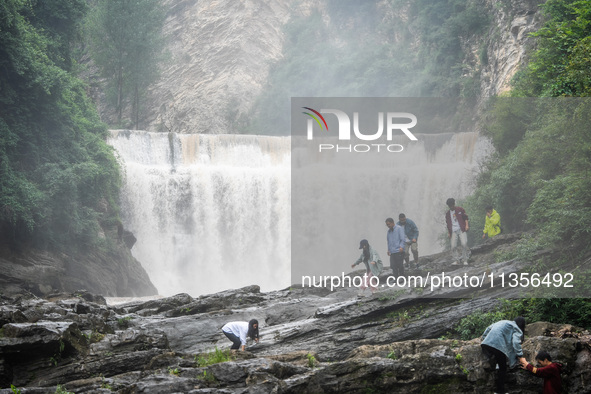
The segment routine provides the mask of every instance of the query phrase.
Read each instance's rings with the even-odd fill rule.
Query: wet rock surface
[[[12,393],[11,383],[25,393],[55,393],[57,384],[74,393],[325,393],[389,392],[416,393],[487,392],[493,385],[494,373],[481,354],[479,339],[468,341],[445,339],[460,319],[475,311],[488,311],[496,305],[499,299],[518,295],[515,291],[483,289],[478,295],[459,288],[414,288],[382,289],[372,296],[358,297],[358,289],[342,288],[333,290],[295,285],[288,289],[262,294],[257,285],[194,298],[184,293],[160,299],[109,306],[103,297],[84,292],[54,294],[41,299],[33,295],[0,296],[0,393]],[[531,362],[539,349],[545,349],[564,365],[563,379],[569,393],[589,393],[591,378],[590,334],[576,327],[538,322],[527,326],[524,353]],[[409,275],[422,275],[444,271],[457,274],[482,272],[483,267],[510,272],[519,271],[523,264],[515,260],[497,263],[491,255],[494,251],[517,240],[519,235],[507,235],[473,250],[471,266],[453,266],[447,253],[424,257],[420,270],[415,269]],[[211,363],[201,362],[217,349],[226,351],[230,344],[219,328],[227,321],[258,319],[261,325],[259,344],[250,343],[246,352],[235,352],[229,362]],[[510,392],[538,393],[543,381],[516,368],[509,373]]]

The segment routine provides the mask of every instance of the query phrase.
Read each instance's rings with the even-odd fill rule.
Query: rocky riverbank
[[[51,295],[41,299],[33,295],[1,296],[0,309],[0,393],[12,393],[11,383],[23,393],[55,393],[58,385],[73,393],[260,393],[333,393],[386,392],[423,393],[479,392],[491,388],[494,375],[481,355],[479,339],[468,341],[444,339],[461,318],[477,310],[489,310],[495,306],[499,297],[512,297],[513,293],[492,291],[470,298],[460,289],[388,289],[367,297],[358,297],[355,289],[304,288],[295,285],[280,291],[262,293],[254,286],[194,298],[185,294],[154,300],[109,306],[104,298],[84,291]],[[591,385],[591,357],[589,332],[569,326],[557,326],[540,322],[527,325],[524,349],[529,361],[542,348],[549,351],[565,366],[563,378],[569,393],[588,393]],[[230,345],[219,329],[226,321],[257,318],[261,325],[261,341],[244,352],[231,355],[232,361],[211,364],[202,362],[217,349],[226,350]],[[453,267],[447,253],[426,257],[421,268],[470,272],[485,267],[510,272],[520,269],[520,262],[514,261],[496,263],[491,259],[493,250],[501,250],[514,241],[516,236],[505,236],[473,250],[474,266]],[[509,387],[519,388],[519,393],[538,393],[542,382],[525,371],[512,370]]]

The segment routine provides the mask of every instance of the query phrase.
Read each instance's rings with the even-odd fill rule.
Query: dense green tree
[[[527,67],[517,75],[513,95],[520,96],[547,96],[551,97],[562,96],[591,96],[591,2],[584,0],[548,0],[542,7],[547,20],[544,26],[533,35],[538,38],[538,47]]]
[[[67,245],[81,247],[96,243],[99,222],[116,216],[116,212],[105,213],[102,206],[110,203],[115,208],[119,184],[119,170],[111,148],[105,144],[106,129],[86,95],[85,86],[68,71],[73,63],[69,57],[71,46],[79,36],[79,20],[85,9],[85,3],[72,1],[39,2],[22,0],[5,0],[0,3],[0,239],[15,246],[33,242],[38,246],[62,248]]]
[[[162,59],[163,40],[162,29],[165,17],[165,13],[160,0],[99,0],[89,14],[87,21],[87,29],[90,45],[90,52],[95,63],[100,69],[107,82],[107,94],[117,113],[117,122],[121,124],[124,109],[129,99],[132,106],[132,123],[138,128],[141,108],[141,100],[148,86],[155,81],[159,74],[158,69],[159,63]]]

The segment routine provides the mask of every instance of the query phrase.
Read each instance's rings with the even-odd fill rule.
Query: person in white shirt
[[[258,320],[252,318],[249,322],[241,321],[228,322],[222,327],[222,331],[233,344],[231,348],[233,350],[239,350],[244,351],[246,345],[247,337],[249,337],[257,343],[258,343],[259,339]]]

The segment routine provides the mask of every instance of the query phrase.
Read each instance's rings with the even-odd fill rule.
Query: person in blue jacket
[[[415,266],[418,268],[419,264],[418,249],[418,242],[419,230],[415,222],[410,219],[406,218],[405,213],[399,213],[399,220],[396,224],[404,228],[405,234],[405,240],[404,259],[407,265],[410,267],[410,252],[412,251]]]
[[[388,228],[387,236],[388,256],[390,256],[390,265],[394,277],[404,276],[404,267],[403,263],[404,259],[405,235],[404,230],[400,225],[396,225],[393,218],[386,218],[386,224]]]
[[[512,368],[519,363],[526,362],[523,353],[521,344],[524,340],[525,320],[523,317],[517,317],[514,321],[502,320],[491,325],[486,329],[482,336],[481,348],[487,357],[491,360],[491,364],[498,365],[497,374],[495,380],[495,393],[506,393],[505,389],[505,385],[507,374],[507,360]]]

